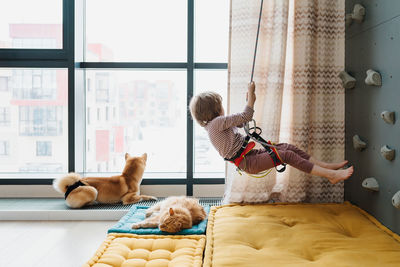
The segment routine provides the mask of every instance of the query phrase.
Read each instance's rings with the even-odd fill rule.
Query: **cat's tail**
[[[68,186],[72,185],[79,181],[81,178],[81,176],[79,174],[75,173],[70,173],[66,175],[66,176],[58,178],[53,181],[53,186],[55,190],[63,194],[67,191]]]

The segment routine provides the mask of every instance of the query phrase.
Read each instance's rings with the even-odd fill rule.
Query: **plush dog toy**
[[[82,178],[78,173],[71,173],[61,178],[54,180],[53,187],[59,192],[65,195],[65,199],[68,206],[72,208],[79,208],[95,202],[102,203],[116,203],[121,202],[124,204],[131,204],[143,200],[157,199],[156,197],[144,195],[140,195],[139,191],[142,178],[145,169],[147,158],[147,154],[146,153],[139,157],[132,157],[126,152],[125,157],[126,163],[123,171],[121,175],[109,177],[88,177]]]

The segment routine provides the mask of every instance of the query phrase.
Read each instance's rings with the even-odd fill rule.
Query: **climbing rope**
[[[258,24],[257,31],[255,46],[255,50],[254,53],[252,69],[250,82],[253,82],[253,77],[254,73],[255,65],[257,50],[259,34],[260,27],[262,14],[263,2],[263,0],[261,0],[261,4],[260,8]]]
[[[271,142],[267,142],[260,136],[262,132],[261,128],[257,127],[255,120],[253,118],[253,127],[250,127],[249,122],[246,122],[244,128],[247,136],[253,140],[259,143],[266,149],[273,160],[275,167],[278,172],[282,172],[286,169],[286,165],[281,160],[276,150],[270,148],[277,148]],[[253,81],[257,52],[259,36],[262,14],[263,4],[263,0],[261,0],[259,16],[257,30],[253,60],[250,80],[250,84]],[[272,168],[271,169],[263,171],[257,174],[258,175],[246,174],[254,178],[262,178],[266,176],[271,172]],[[276,163],[276,162],[280,162],[283,168],[278,169]],[[237,170],[240,175],[242,175],[241,171],[238,166]],[[272,154],[275,153],[275,155]]]
[[[261,23],[263,4],[263,0],[261,0],[259,15],[257,30],[256,37],[254,53],[252,65],[252,69],[251,74],[250,83],[253,82],[254,72],[257,53],[258,44],[260,27]],[[261,130],[260,128],[256,126],[256,123],[254,119],[251,121],[253,121],[254,127],[250,128],[249,123],[250,122],[246,122],[244,129],[247,135],[248,136],[253,140],[260,143],[265,146],[274,147],[274,146],[267,143],[259,140],[254,137],[250,132],[252,130],[257,131],[259,129],[260,133],[257,134],[261,134]]]

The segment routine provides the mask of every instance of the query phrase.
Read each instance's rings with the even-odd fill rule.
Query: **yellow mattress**
[[[400,237],[393,233],[364,211],[346,202],[342,204],[273,204],[251,205],[228,205],[212,208],[209,217],[204,265],[205,267],[236,266],[331,266],[400,266]]]
[[[107,237],[91,260],[89,260],[83,267],[165,267],[169,266],[180,267],[200,267],[202,263],[203,252],[205,244],[205,235],[178,235],[174,236],[156,235],[138,235],[132,234],[110,233]]]

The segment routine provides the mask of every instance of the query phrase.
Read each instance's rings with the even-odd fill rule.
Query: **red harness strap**
[[[271,156],[271,160],[273,161],[273,164],[275,167],[281,165],[283,162],[278,153],[275,147],[270,147],[276,156],[276,159],[279,161],[275,163],[275,162],[272,158]],[[271,145],[272,145],[274,144],[270,141],[266,142]]]
[[[234,163],[237,168],[241,162],[244,158],[245,155],[249,152],[255,147],[255,143],[253,142],[249,142],[244,150],[239,157],[238,157],[234,160],[231,162]]]

